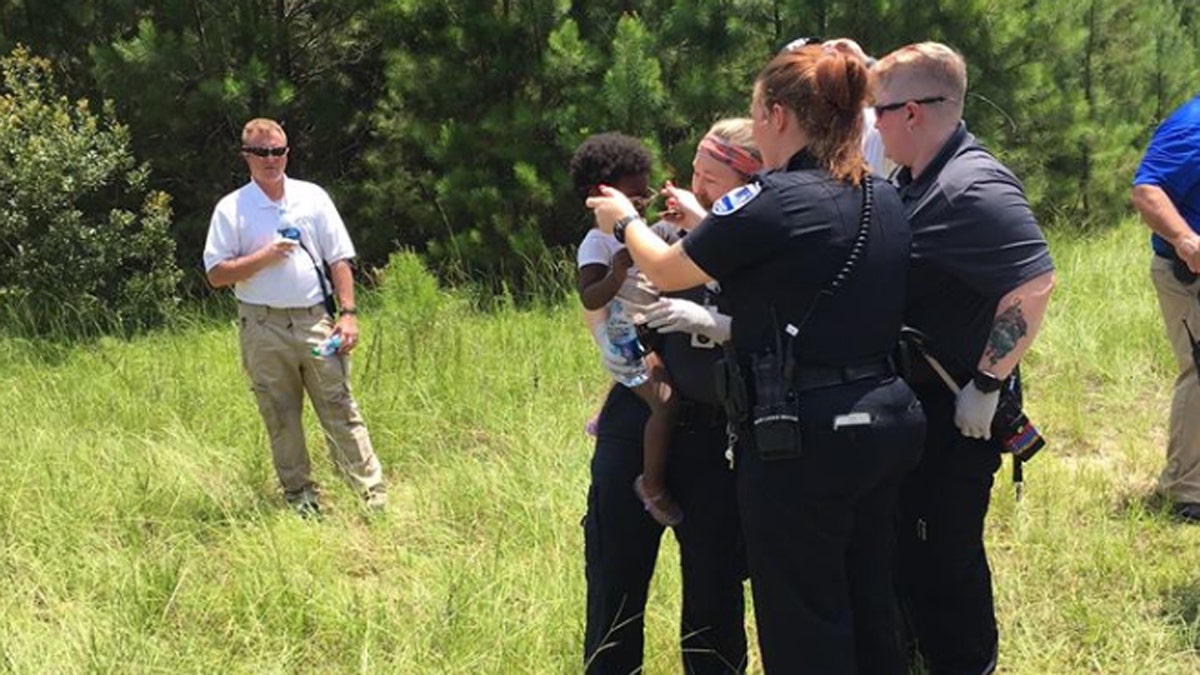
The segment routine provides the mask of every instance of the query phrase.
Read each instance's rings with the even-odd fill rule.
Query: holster
[[[1194,283],[1197,279],[1198,275],[1190,270],[1186,262],[1176,256],[1171,258],[1172,272],[1173,276],[1182,284],[1187,285]]]
[[[1004,451],[1012,454],[1021,461],[1026,461],[1034,456],[1045,444],[1045,440],[1023,411],[1023,397],[1018,373],[1014,372],[1001,390],[996,412],[993,418],[991,429],[993,437],[1000,439]]]
[[[1000,440],[1003,451],[1013,454],[1016,459],[1026,462],[1045,445],[1045,440],[1023,411],[1023,397],[1018,366],[1001,387],[996,411],[991,424],[992,437]],[[930,371],[942,379],[946,387],[956,394],[962,382],[968,379],[960,367],[953,374],[947,370],[940,360],[931,353],[928,338],[915,329],[906,327],[901,332],[900,349],[909,352],[911,366],[906,380],[915,388],[928,385],[933,378],[924,371]]]
[[[714,383],[717,396],[729,421],[738,424],[746,420],[749,410],[749,398],[746,382],[742,375],[736,352],[728,340],[723,346],[724,356],[714,364]]]

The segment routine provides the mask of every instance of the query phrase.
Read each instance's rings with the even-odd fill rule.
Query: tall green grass
[[[389,510],[379,518],[365,512],[333,473],[311,414],[308,438],[330,513],[320,521],[301,521],[285,509],[276,488],[262,427],[240,368],[231,314],[218,307],[159,334],[73,346],[0,338],[0,516],[0,671],[20,673],[359,672],[414,673],[578,673],[584,597],[581,530],[590,448],[581,428],[602,397],[605,381],[574,304],[495,301],[483,312],[475,298],[439,289],[410,256],[396,257],[365,304],[364,343],[354,358],[354,386],[392,487]],[[1044,332],[1027,362],[1030,412],[1052,443],[1028,468],[1026,499],[1017,505],[1005,472],[997,480],[988,538],[996,574],[1004,673],[1194,673],[1200,670],[1200,528],[1176,525],[1144,503],[1161,461],[1171,363],[1148,278],[1144,227],[1128,224],[1091,240],[1053,239],[1059,282]],[[647,615],[647,673],[677,673],[678,557],[673,544],[665,547]],[[546,289],[564,287],[549,267]]]

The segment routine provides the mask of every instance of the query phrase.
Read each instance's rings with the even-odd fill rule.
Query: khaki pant
[[[1169,435],[1166,466],[1159,478],[1159,492],[1177,502],[1200,503],[1200,382],[1192,355],[1192,348],[1183,320],[1190,327],[1193,334],[1200,339],[1200,280],[1185,285],[1174,277],[1170,261],[1155,255],[1151,265],[1151,277],[1156,290],[1168,338],[1174,351],[1179,369],[1174,385],[1174,391],[1169,420]]]
[[[243,367],[248,376],[269,436],[274,466],[286,495],[293,499],[312,486],[310,461],[302,425],[303,391],[307,392],[322,426],[333,461],[354,489],[363,496],[383,489],[382,469],[373,451],[368,432],[349,387],[349,361],[343,356],[316,357],[311,349],[331,333],[333,325],[321,304],[308,308],[282,309],[239,303],[239,333]]]

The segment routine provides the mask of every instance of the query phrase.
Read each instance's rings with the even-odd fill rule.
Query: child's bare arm
[[[577,277],[578,290],[583,306],[589,310],[597,310],[606,306],[618,293],[632,263],[632,259],[626,250],[620,250],[613,258],[612,267],[599,264],[588,264],[579,269]]]

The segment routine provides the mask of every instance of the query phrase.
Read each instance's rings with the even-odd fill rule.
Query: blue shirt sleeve
[[[1174,202],[1180,203],[1200,181],[1200,125],[1194,124],[1185,115],[1177,114],[1162,123],[1155,133],[1134,177],[1133,185],[1153,185],[1162,188]]]

